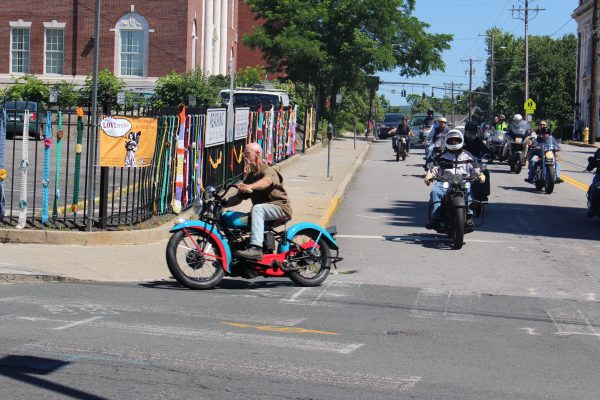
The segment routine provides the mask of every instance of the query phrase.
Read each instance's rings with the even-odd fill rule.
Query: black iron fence
[[[89,109],[82,110],[78,116],[75,108],[50,107],[42,109],[38,104],[29,102],[8,102],[0,106],[0,126],[0,225],[22,228],[86,229],[89,222],[96,229],[119,229],[138,224],[154,216],[175,212],[189,207],[207,185],[220,187],[233,180],[240,178],[244,172],[243,151],[245,143],[256,141],[262,144],[266,161],[275,164],[314,144],[314,124],[311,119],[311,111],[305,116],[302,132],[296,130],[298,120],[294,110],[250,112],[246,138],[240,139],[230,138],[220,145],[204,147],[206,115],[199,112],[206,110],[189,109],[184,121],[183,152],[179,160],[177,156],[179,129],[182,123],[175,109],[153,109],[149,108],[117,109],[111,114],[129,117],[153,116],[157,118],[156,144],[152,163],[145,168],[105,167],[91,165],[93,160],[98,161],[98,141],[93,136]],[[27,128],[26,141],[23,136],[23,127]]]

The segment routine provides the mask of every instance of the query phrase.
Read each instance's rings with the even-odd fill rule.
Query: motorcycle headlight
[[[443,188],[448,189],[449,187],[449,182],[443,182],[442,185]]]
[[[517,137],[516,139],[515,137],[515,143],[520,144],[524,141],[523,140],[521,137]]]
[[[200,198],[196,198],[193,202],[193,210],[195,214],[199,215],[202,213],[204,206],[204,201]]]
[[[554,157],[554,155],[552,151],[546,151],[545,153],[545,157],[549,159],[555,158]]]

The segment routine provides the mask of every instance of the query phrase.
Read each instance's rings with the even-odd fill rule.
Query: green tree
[[[253,67],[247,66],[237,72],[235,76],[236,86],[241,87],[251,87],[256,84],[260,83],[266,75],[266,70],[264,66],[260,65]]]
[[[228,79],[224,76],[220,75],[205,77],[201,71],[196,70],[180,74],[173,71],[167,75],[162,77],[157,80],[155,91],[160,105],[176,105],[182,102],[187,103],[190,95],[195,96],[198,103],[208,102],[210,104],[220,104],[221,100],[218,95],[221,89],[228,87]]]
[[[58,100],[57,102],[60,107],[65,106],[69,107],[75,105],[78,99],[78,94],[75,88],[75,85],[65,80],[59,82],[52,85],[52,89],[57,91],[58,95]]]
[[[124,88],[125,84],[123,80],[117,77],[108,69],[104,69],[98,73],[97,88],[97,100],[98,104],[111,104],[114,108],[117,104],[117,94]],[[86,77],[85,83],[79,94],[79,105],[86,106],[91,106],[92,98],[92,92],[93,78],[91,74]]]
[[[428,25],[411,15],[414,9],[415,0],[296,0],[290,1],[246,0],[256,15],[265,20],[265,24],[255,27],[254,32],[242,39],[251,47],[260,49],[265,55],[270,72],[283,71],[294,81],[312,84],[319,87],[324,99],[326,93],[334,99],[340,88],[363,88],[367,76],[383,70],[399,69],[401,75],[412,76],[444,68],[441,52],[449,47],[451,35],[439,34],[430,34],[425,31]]]
[[[24,100],[45,103],[49,98],[50,89],[45,83],[34,75],[29,74],[16,78],[14,83],[6,92],[6,97],[13,100]]]
[[[553,39],[548,36],[529,36],[529,95],[538,105],[533,119],[550,119],[556,124],[562,124],[572,119],[575,77],[577,40],[573,34],[568,34],[558,39]],[[524,114],[523,105],[525,100],[524,87],[525,76],[524,59],[524,39],[518,38],[509,33],[503,33],[496,28],[487,32],[494,35],[494,78],[495,112],[504,114],[509,118],[516,113]],[[486,67],[487,80],[484,86],[478,89],[489,93],[491,56]],[[487,110],[489,106],[489,97],[481,96],[477,101],[479,106]],[[491,43],[488,37],[488,55],[491,50]]]

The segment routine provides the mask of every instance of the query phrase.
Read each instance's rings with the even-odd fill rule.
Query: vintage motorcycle
[[[510,130],[513,133],[505,135],[507,151],[507,161],[510,167],[511,172],[520,173],[526,162],[527,151],[529,143],[527,138],[528,134],[528,125],[526,121],[522,121],[518,124],[511,124]]]
[[[220,283],[224,276],[239,276],[249,279],[259,276],[268,277],[287,277],[300,286],[319,286],[328,276],[331,266],[342,260],[338,255],[339,248],[334,237],[337,233],[335,227],[325,229],[313,223],[303,222],[292,225],[286,229],[285,225],[290,219],[265,222],[265,229],[262,259],[255,261],[238,258],[234,255],[236,250],[246,248],[251,227],[248,213],[223,210],[226,194],[234,185],[230,184],[219,194],[213,186],[206,189],[203,199],[199,198],[194,201],[194,211],[198,216],[198,220],[181,220],[170,231],[172,235],[167,245],[166,254],[167,265],[174,278],[182,285],[191,289],[209,289]],[[275,229],[284,225],[283,231]]]
[[[532,148],[532,150],[537,150],[541,148],[542,156],[537,159],[534,171],[533,183],[535,186],[536,190],[541,191],[543,188],[547,194],[551,194],[554,190],[556,175],[556,150],[544,147],[538,148]]]
[[[464,243],[464,235],[473,231],[475,227],[466,225],[468,191],[473,180],[471,177],[465,177],[461,174],[455,174],[447,170],[439,180],[447,191],[442,198],[440,207],[441,215],[441,223],[436,229],[437,233],[447,234],[451,240],[454,249],[461,249]],[[474,204],[483,209],[485,203],[477,200],[473,200],[471,205],[472,209]],[[433,203],[429,202],[429,219],[431,222],[431,214]],[[483,222],[483,218],[479,226]]]

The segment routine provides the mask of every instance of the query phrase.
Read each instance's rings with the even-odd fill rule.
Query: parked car
[[[17,136],[22,136],[23,130],[25,110],[30,110],[29,127],[28,131],[30,137],[40,141],[43,137],[43,135],[39,126],[39,117],[38,113],[39,109],[39,105],[37,102],[25,101],[8,101],[4,103],[7,114],[7,121],[6,134],[8,139],[13,139]]]
[[[431,127],[426,127],[424,124],[425,120],[427,117],[427,113],[415,113],[412,117],[409,124],[415,135],[412,139],[411,143],[423,143],[427,136]],[[434,114],[434,120],[444,116],[441,114]]]
[[[257,110],[259,106],[259,102],[262,103],[263,109],[265,111],[269,109],[271,102],[275,109],[279,109],[279,106],[287,107],[290,105],[288,93],[276,90],[239,89],[235,89],[234,92],[233,102],[235,107],[248,107],[253,111]],[[219,93],[223,103],[229,103],[230,89],[224,89]]]
[[[388,137],[388,131],[392,129],[397,127],[402,120],[407,119],[403,113],[385,113],[382,121],[377,125],[378,133],[379,138],[383,139]]]

